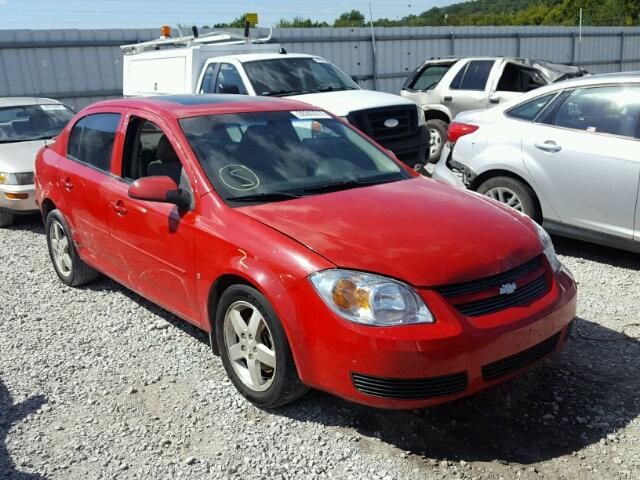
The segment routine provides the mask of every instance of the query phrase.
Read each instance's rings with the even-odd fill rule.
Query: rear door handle
[[[70,179],[71,178],[67,177],[61,180],[61,181],[65,190],[69,191],[69,192],[73,190],[73,184]]]
[[[118,215],[122,216],[127,214],[128,212],[127,208],[125,207],[123,202],[120,200],[112,202],[111,201],[111,205],[114,210]]]
[[[561,151],[562,147],[556,144],[557,143],[551,140],[548,140],[544,142],[538,142],[534,143],[534,145],[537,149],[550,153],[555,153]]]
[[[452,96],[446,96],[442,99],[446,102],[451,102],[453,100]]]

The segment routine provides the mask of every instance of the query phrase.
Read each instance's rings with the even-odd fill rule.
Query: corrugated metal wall
[[[582,65],[594,73],[640,70],[640,28],[600,27],[583,28],[581,40],[577,29],[562,27],[396,27],[374,29],[375,43],[375,64],[371,30],[367,28],[277,29],[273,30],[273,41],[281,43],[290,52],[312,53],[326,57],[350,75],[355,76],[363,87],[397,93],[409,72],[425,59],[434,56],[465,55],[509,55]],[[118,29],[110,30],[0,30],[0,96],[38,95],[58,98],[77,108],[103,98],[119,96],[122,88],[122,54],[119,45],[152,39],[159,35],[156,29]],[[269,32],[262,29],[251,34],[255,36],[264,36]]]

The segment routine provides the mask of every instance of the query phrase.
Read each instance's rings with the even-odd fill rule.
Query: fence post
[[[620,72],[624,72],[624,63],[625,49],[624,51],[625,45],[625,33],[623,29],[620,33],[620,59],[619,64],[620,68]]]
[[[571,61],[571,65],[576,65],[576,35],[575,31],[571,31],[572,46]]]
[[[451,41],[451,56],[454,56],[455,54],[455,35],[454,31],[451,31],[450,35]]]
[[[516,33],[517,43],[517,57],[522,58],[521,48],[522,38],[520,32],[518,32]]]

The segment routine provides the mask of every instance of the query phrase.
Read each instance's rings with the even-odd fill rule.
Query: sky
[[[137,28],[158,27],[164,24],[174,25],[178,24],[202,26],[228,21],[248,12],[257,12],[259,16],[259,26],[271,27],[281,18],[291,19],[295,16],[309,17],[315,20],[331,22],[342,13],[354,9],[360,10],[368,16],[369,8],[368,0],[269,0],[256,1],[242,0],[0,0],[0,29],[111,28]],[[398,0],[370,0],[374,19],[384,17],[395,19],[411,14],[417,14],[436,6],[441,6],[456,2],[452,0],[428,0],[424,1]]]

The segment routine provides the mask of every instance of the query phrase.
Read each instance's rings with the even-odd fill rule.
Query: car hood
[[[9,173],[34,172],[35,159],[38,151],[46,144],[45,140],[36,140],[30,141],[0,144],[0,171]]]
[[[339,267],[371,272],[396,278],[416,286],[434,286],[466,281],[501,273],[524,263],[542,252],[541,244],[530,221],[520,214],[505,207],[497,206],[485,197],[423,178],[413,179],[296,199],[288,201],[242,207],[240,211],[298,241],[327,259]]]
[[[367,109],[376,108],[387,107],[399,105],[415,105],[415,103],[397,95],[381,92],[366,90],[347,90],[343,91],[315,93],[287,97],[304,102],[305,102],[328,111],[338,116],[347,116],[350,112]]]

